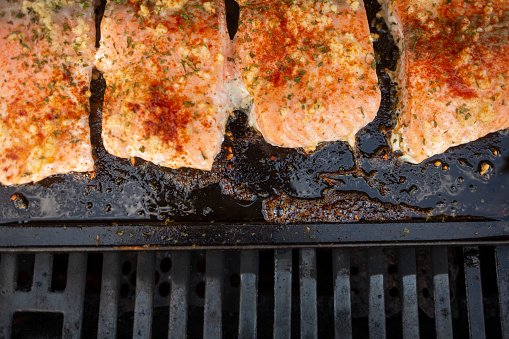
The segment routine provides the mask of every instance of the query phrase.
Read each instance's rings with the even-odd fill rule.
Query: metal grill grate
[[[83,253],[71,253],[69,257],[67,285],[64,291],[50,291],[53,263],[51,254],[45,253],[37,253],[35,257],[32,279],[33,283],[29,291],[17,290],[16,278],[18,272],[17,267],[17,254],[2,254],[0,265],[0,282],[1,286],[0,303],[0,337],[9,339],[14,312],[22,310],[26,311],[55,312],[63,313],[63,326],[62,335],[67,338],[78,337],[80,333],[83,315],[83,308],[85,288],[85,279],[87,255]]]
[[[56,255],[47,253],[35,253],[28,288],[21,287],[28,266],[22,264],[23,254],[2,254],[0,261],[0,338],[46,336],[42,327],[35,336],[24,332],[29,318],[50,312],[63,314],[62,337],[161,337],[166,334],[169,338],[194,337],[272,337],[281,338],[304,337],[372,338],[463,337],[479,338],[492,337],[509,338],[509,246],[464,247],[411,247],[389,248],[376,247],[353,249],[316,249],[312,248],[238,251],[108,252],[88,258],[86,253],[69,253],[66,288],[52,291],[52,273]],[[94,293],[91,267],[101,267],[100,287]],[[99,316],[94,322],[89,319],[94,312]],[[15,317],[20,312],[25,312],[22,317]]]

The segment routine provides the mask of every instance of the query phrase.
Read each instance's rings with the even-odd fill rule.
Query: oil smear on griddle
[[[374,35],[378,77],[382,93],[382,103],[376,119],[357,134],[357,150],[352,150],[345,142],[324,143],[310,154],[301,150],[277,148],[267,144],[259,134],[248,127],[246,114],[236,111],[229,122],[222,149],[211,172],[186,169],[175,170],[159,167],[139,159],[119,159],[105,152],[101,139],[101,106],[105,89],[104,79],[95,71],[91,87],[92,91],[90,124],[96,169],[94,173],[58,175],[33,184],[0,188],[0,223],[58,220],[156,220],[164,222],[218,220],[226,221],[265,220],[278,223],[327,221],[347,222],[453,216],[505,217],[509,216],[509,136],[507,131],[498,132],[466,145],[456,147],[416,165],[399,162],[386,141],[386,136],[393,123],[394,87],[384,69],[394,70],[399,53],[382,20],[375,17],[381,7],[374,1],[366,1],[368,15]]]

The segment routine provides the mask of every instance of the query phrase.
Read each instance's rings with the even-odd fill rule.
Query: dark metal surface
[[[171,289],[170,296],[169,319],[169,333],[168,337],[172,339],[182,338],[186,336],[187,329],[189,285],[190,277],[191,253],[187,251],[177,251],[172,253],[172,260]]]
[[[497,274],[498,290],[500,310],[500,316],[502,328],[502,337],[505,339],[509,339],[509,245],[496,247]]]
[[[383,262],[384,256],[382,248],[369,248],[367,256],[367,269],[369,281],[369,337],[375,339],[386,337],[386,327],[385,306],[384,287]]]
[[[152,320],[153,306],[154,284],[155,252],[140,252],[138,256],[136,283],[135,305],[134,320],[133,337],[138,338],[147,338],[151,337],[152,331]]]
[[[277,249],[274,254],[274,317],[273,338],[291,338],[292,289],[292,250]]]
[[[419,324],[418,311],[417,288],[416,263],[415,248],[401,248],[399,251],[399,267],[401,280],[402,314],[402,320],[403,338],[408,339],[419,339]]]
[[[36,253],[31,255],[4,253],[0,255],[0,338],[39,337],[92,338],[101,337],[151,337],[159,338],[186,337],[192,338],[211,337],[316,337],[316,323],[319,337],[358,338],[397,338],[401,337],[446,338],[486,337],[491,338],[506,337],[508,294],[507,246],[478,248],[483,266],[475,266],[476,248],[430,247],[433,256],[432,275],[435,283],[429,294],[415,283],[417,273],[431,268],[415,258],[420,249],[404,248],[398,250],[388,247],[345,249],[314,249],[234,252],[210,251],[133,252],[75,253],[65,254],[66,269],[62,272],[61,254]],[[31,326],[41,311],[52,315],[63,312],[61,333],[58,324],[50,323]],[[431,317],[416,314],[417,309],[425,306],[424,300],[415,296],[422,295],[435,300]],[[134,292],[126,294],[122,276],[131,275]],[[401,317],[390,314],[394,301],[403,303]],[[51,280],[59,281],[59,274],[65,274],[67,283],[58,287]],[[118,296],[110,293],[119,280],[122,285]],[[480,280],[474,279],[478,272],[482,275],[483,298],[480,298]],[[480,272],[459,269],[465,265],[481,268]],[[133,300],[133,308],[127,308],[121,302],[127,298]],[[487,293],[486,288],[496,288],[497,280],[500,293]],[[90,294],[94,284],[98,284],[97,298]],[[365,304],[352,302],[355,295],[365,300]],[[51,335],[44,334],[54,325],[58,333]],[[484,270],[497,267],[498,276]],[[268,304],[263,296],[274,293]],[[101,317],[109,312],[110,319],[107,323]],[[392,286],[392,276],[401,283]],[[90,301],[96,299],[97,306],[91,308]],[[102,275],[94,277],[93,272],[102,270]],[[393,291],[398,285],[401,292],[400,296]],[[369,312],[359,312],[364,306],[369,307]],[[161,287],[172,283],[166,292]],[[265,319],[274,315],[274,322]],[[241,319],[254,314],[253,319]],[[237,255],[240,260],[230,260]],[[299,262],[299,267],[291,265]]]
[[[2,305],[9,305],[12,303],[8,300],[4,300],[15,294],[14,290],[16,266],[16,254],[3,254],[0,263],[0,300],[2,300]],[[13,312],[7,307],[0,307],[0,338],[9,338],[11,333],[11,325],[13,316]]]
[[[222,310],[223,301],[224,257],[223,252],[219,251],[207,251],[206,266],[205,304],[204,313],[204,327],[203,338],[222,338]]]
[[[258,251],[251,250],[241,251],[240,274],[240,294],[239,317],[239,338],[257,338],[257,313],[258,283],[259,261]]]
[[[352,338],[352,319],[351,302],[350,298],[351,294],[350,281],[350,252],[345,249],[335,249],[332,254],[333,258],[334,296],[334,332],[336,338]]]
[[[464,247],[464,265],[465,275],[466,293],[468,305],[468,314],[469,320],[470,338],[475,339],[481,339],[486,338],[485,333],[485,327],[483,301],[482,285],[481,283],[480,256],[478,247]]]
[[[118,305],[120,292],[120,269],[121,259],[120,252],[104,253],[103,265],[101,293],[100,297],[103,302],[101,303],[99,312],[98,339],[116,338],[117,332]]]
[[[58,300],[58,304],[66,304],[67,308],[64,312],[63,338],[76,338],[80,337],[80,328],[82,323],[83,311],[83,301],[85,290],[85,272],[81,267],[86,267],[87,261],[87,255],[84,253],[71,253],[69,256],[69,262],[67,284],[63,297],[65,298],[65,302]],[[47,291],[40,290],[43,297],[48,295]]]
[[[409,243],[436,244],[441,242],[445,244],[458,242],[485,243],[496,241],[503,242],[509,239],[509,221],[443,222],[425,222],[326,224],[273,225],[264,223],[192,223],[188,224],[178,223],[160,224],[146,223],[112,223],[105,226],[101,224],[50,224],[46,226],[3,226],[0,239],[0,249],[33,251],[42,250],[65,250],[77,251],[84,248],[88,250],[114,250],[119,248],[146,249],[203,247],[210,248],[223,248],[230,247],[243,249],[248,247],[255,248],[305,246],[346,246],[350,244],[390,243],[395,245]]]
[[[299,253],[300,292],[300,333],[302,338],[308,338],[310,339],[318,337],[318,326],[317,301],[317,283],[316,260],[316,249],[301,249]]]
[[[453,338],[453,332],[451,314],[451,309],[448,264],[448,255],[446,247],[434,247],[431,251],[432,260],[433,280],[435,311],[435,325],[437,338],[441,339],[443,338]]]
[[[16,289],[16,254],[3,254],[0,264],[0,290],[0,338],[10,338],[12,322],[14,313],[21,310],[29,310],[33,312],[42,312],[49,311],[63,313],[62,338],[80,338],[83,314],[83,301],[85,290],[85,270],[87,259],[86,253],[70,253],[69,258],[69,271],[65,291],[51,291],[52,254],[44,253],[35,254],[35,261],[33,275],[33,284],[30,291],[21,291]]]

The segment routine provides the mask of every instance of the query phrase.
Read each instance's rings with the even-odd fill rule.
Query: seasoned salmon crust
[[[403,152],[402,160],[419,163],[431,156],[442,153],[450,147],[475,140],[492,132],[509,128],[509,43],[509,0],[478,0],[474,1],[454,0],[381,0],[386,21],[400,50],[401,55],[395,79],[398,84],[398,90],[397,123],[390,140],[394,150]]]
[[[250,121],[269,143],[282,147],[315,147],[319,142],[342,140],[354,145],[356,132],[374,119],[378,110],[381,96],[376,75],[374,54],[365,9],[362,0],[332,1],[300,0],[246,0],[241,2],[239,26],[236,36],[235,59],[241,82],[251,97],[252,102]]]
[[[231,43],[227,33],[224,1],[184,0],[145,0],[123,1],[108,1],[101,27],[102,38],[96,58],[98,68],[103,71],[107,84],[103,114],[102,136],[106,150],[120,158],[139,157],[159,165],[172,168],[187,167],[210,170],[215,156],[219,153],[229,112],[229,102],[225,84],[225,72],[227,55],[231,50]]]
[[[89,0],[68,0],[60,2],[45,0],[28,1],[24,0],[0,1],[0,48],[2,52],[0,58],[0,111],[0,182],[5,185],[21,184],[38,181],[55,174],[73,172],[93,171],[93,162],[88,119],[89,87],[95,52],[94,4]]]

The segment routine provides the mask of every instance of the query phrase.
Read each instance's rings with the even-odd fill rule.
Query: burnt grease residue
[[[289,222],[394,220],[421,219],[432,216],[451,217],[466,216],[489,217],[509,217],[509,133],[505,131],[494,133],[474,142],[453,148],[418,165],[399,162],[386,141],[393,124],[395,88],[385,70],[394,71],[399,54],[382,20],[375,17],[380,7],[374,0],[365,2],[372,31],[380,36],[374,43],[379,81],[382,93],[382,103],[376,119],[358,133],[354,151],[344,142],[323,143],[310,155],[299,149],[284,149],[268,145],[259,134],[247,126],[247,116],[243,113],[235,111],[229,122],[221,152],[217,157],[211,172],[188,169],[174,170],[160,167],[139,159],[133,160],[116,158],[105,151],[101,138],[101,106],[105,89],[104,79],[96,71],[91,86],[92,91],[90,124],[95,164],[95,173],[57,175],[34,184],[10,187],[0,187],[0,219],[1,223],[58,220],[101,220],[224,221],[263,220],[281,223]],[[237,9],[231,1],[227,1],[231,34],[235,29],[234,13]]]
[[[328,194],[322,199],[313,200],[292,198],[285,194],[283,194],[265,200],[263,206],[264,217],[268,220],[280,223],[297,222],[355,222],[360,220],[367,221],[378,221],[389,220],[393,221],[408,220],[415,218],[427,217],[427,211],[417,209],[409,207],[403,204],[395,205],[381,202],[377,199],[371,199],[366,194],[357,192],[342,192],[336,191]]]

